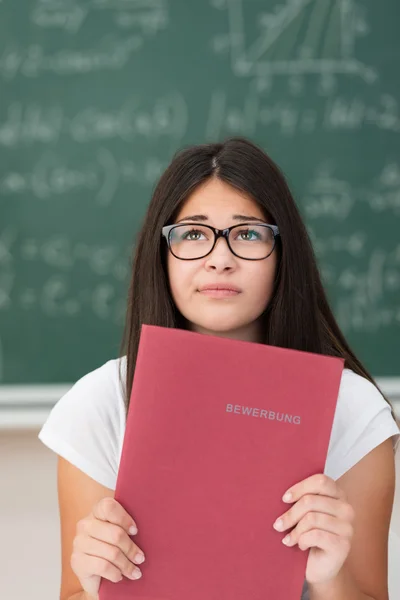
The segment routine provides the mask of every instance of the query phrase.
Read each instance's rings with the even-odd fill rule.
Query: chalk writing
[[[99,10],[106,10],[110,13],[112,21],[121,28],[128,28],[137,27],[146,35],[154,34],[168,25],[168,6],[165,0],[92,0],[68,2],[61,2],[57,0],[38,0],[32,10],[31,19],[34,24],[40,27],[61,29],[71,34],[77,33],[91,14]]]
[[[350,182],[338,177],[334,173],[335,168],[332,162],[328,161],[318,167],[314,177],[307,186],[307,191],[301,199],[301,204],[304,208],[306,216],[310,219],[323,219],[327,217],[339,221],[345,220],[349,215],[357,203],[366,204],[376,213],[389,212],[395,214],[400,214],[400,164],[393,162],[386,164],[379,175],[373,178],[366,187],[362,186],[358,187],[354,186]]]
[[[64,134],[77,143],[117,139],[129,141],[139,137],[149,140],[156,139],[162,136],[180,140],[185,134],[188,126],[188,109],[185,99],[181,94],[173,92],[146,105],[143,99],[137,96],[126,101],[123,106],[112,110],[106,110],[91,106],[71,116],[67,112],[63,106],[44,107],[37,104],[14,102],[8,106],[4,120],[0,122],[0,146],[14,147],[36,143],[47,144],[57,143]]]
[[[11,171],[0,177],[0,196],[27,195],[31,199],[48,200],[54,203],[57,197],[77,193],[84,193],[87,200],[94,199],[98,205],[107,206],[112,202],[120,184],[133,183],[148,187],[156,181],[166,166],[167,162],[156,157],[146,157],[141,161],[134,161],[125,159],[117,160],[109,149],[98,147],[93,158],[89,158],[86,165],[68,165],[62,157],[57,154],[49,152],[44,153],[30,172],[23,172]]]
[[[313,106],[300,105],[297,100],[285,97],[275,101],[270,99],[267,92],[263,91],[255,80],[250,86],[242,106],[233,106],[228,94],[223,90],[214,90],[211,94],[209,107],[208,120],[205,133],[208,138],[212,135],[233,134],[251,135],[261,127],[273,129],[286,137],[293,137],[300,134],[312,134],[318,131],[331,132],[366,129],[370,127],[396,133],[400,133],[400,116],[397,100],[393,97],[387,94],[382,95],[374,104],[370,101],[357,97],[346,99],[335,95],[322,99],[318,103],[313,100]]]
[[[132,54],[141,48],[144,39],[139,35],[132,35],[124,39],[117,38],[113,35],[108,35],[101,40],[97,47],[86,50],[65,49],[47,53],[45,48],[38,44],[32,44],[25,48],[19,46],[15,43],[8,45],[0,54],[0,75],[6,80],[11,80],[18,75],[30,78],[37,78],[47,72],[58,76],[81,75],[97,71],[118,70],[122,69],[127,63]]]
[[[101,320],[108,320],[118,324],[122,323],[124,312],[123,300],[119,296],[115,287],[109,283],[99,283],[90,288],[81,288],[78,294],[72,290],[67,278],[61,275],[55,275],[36,288],[27,288],[23,290],[17,299],[19,307],[23,310],[40,310],[47,318],[63,318],[72,319],[80,315],[84,310]]]
[[[78,264],[86,264],[90,272],[102,277],[109,276],[119,281],[125,281],[129,274],[127,259],[131,248],[121,251],[121,246],[114,244],[89,244],[85,242],[74,242],[66,235],[59,234],[44,240],[33,237],[24,238],[19,247],[15,250],[22,259],[31,262],[36,261],[62,272],[72,271]]]

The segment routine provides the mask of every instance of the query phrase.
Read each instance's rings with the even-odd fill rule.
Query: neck
[[[255,321],[249,325],[233,330],[225,331],[215,331],[206,329],[191,323],[187,323],[187,328],[198,333],[239,340],[263,343],[262,329],[259,321]]]

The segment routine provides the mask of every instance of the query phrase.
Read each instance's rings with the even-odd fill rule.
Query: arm
[[[334,580],[324,585],[310,585],[310,600],[388,600],[388,535],[393,505],[395,485],[395,470],[392,440],[388,439],[370,452],[339,479],[336,481],[344,491],[355,512],[353,537],[350,552],[342,569]]]
[[[62,566],[60,600],[97,600],[83,591],[79,580],[72,569],[70,563],[77,522],[90,513],[94,505],[106,496],[114,497],[114,491],[101,485],[64,459],[59,456],[58,461],[58,493],[61,535],[61,548]]]

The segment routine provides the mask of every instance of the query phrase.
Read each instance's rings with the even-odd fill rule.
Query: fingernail
[[[135,563],[137,563],[141,564],[145,559],[144,555],[141,553],[137,553],[134,559]]]
[[[285,493],[282,499],[285,502],[290,502],[292,498],[292,494],[290,492],[286,492],[288,493]]]
[[[141,577],[142,576],[142,572],[137,568],[135,568],[132,572],[130,576],[131,579],[137,579]]]
[[[282,540],[282,543],[286,545],[290,543],[290,535],[285,536]]]
[[[282,519],[278,519],[273,525],[274,529],[278,530],[276,531],[281,531],[283,528],[283,521]]]
[[[129,533],[132,535],[136,535],[138,532],[138,530],[136,526],[131,526],[129,529]]]

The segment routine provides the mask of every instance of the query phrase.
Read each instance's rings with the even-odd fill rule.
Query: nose
[[[219,238],[216,243],[214,247],[212,252],[205,258],[205,265],[207,269],[221,271],[234,269],[235,265],[235,257],[230,250],[226,239],[222,238]]]

